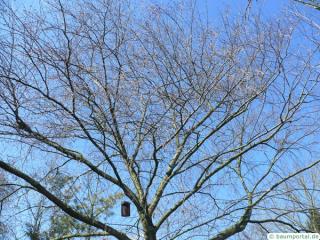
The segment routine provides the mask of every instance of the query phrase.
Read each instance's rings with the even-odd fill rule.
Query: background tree
[[[30,210],[32,213],[26,226],[26,236],[31,240],[67,239],[79,237],[83,239],[90,239],[95,236],[104,236],[108,234],[94,231],[93,227],[80,222],[66,214],[58,208],[48,205],[46,198],[41,197],[38,202],[34,203],[30,201],[26,208]],[[111,210],[114,206],[117,200],[124,196],[121,194],[116,194],[103,198],[102,198],[98,189],[91,189],[94,184],[91,184],[89,178],[84,186],[75,185],[74,180],[60,172],[57,172],[47,179],[50,191],[58,196],[74,208],[83,213],[88,213],[89,216],[93,218],[98,218],[102,215],[106,219],[114,214]],[[87,195],[82,199],[77,198],[75,194],[80,192]],[[93,191],[92,195],[87,193]]]
[[[64,195],[69,199],[65,202],[69,203],[69,205],[74,207],[78,211],[89,216],[94,219],[99,219],[102,215],[105,221],[114,214],[111,210],[119,199],[123,198],[123,194],[119,193],[114,194],[103,198],[100,194],[100,190],[96,188],[92,189],[93,184],[91,184],[89,178],[87,183],[83,186],[72,186],[73,190],[72,188],[63,186],[72,180],[67,176],[63,176],[62,174],[61,179],[57,189],[63,188],[65,192]],[[50,214],[49,229],[45,233],[48,239],[60,239],[60,237],[82,237],[85,239],[91,239],[91,236],[103,236],[107,234],[101,232],[97,233],[93,227],[89,225],[80,222],[61,211],[61,209],[57,208]],[[79,192],[86,193],[86,195],[82,200],[73,197],[75,192]],[[54,177],[54,181],[58,178]],[[62,183],[63,187],[59,187]]]
[[[310,218],[307,225],[308,229],[308,230],[312,231],[310,232],[320,233],[320,214],[318,209],[311,209],[309,214],[309,218]]]
[[[293,23],[282,21],[265,21],[258,16],[246,19],[222,17],[216,25],[203,17],[196,3],[176,3],[141,5],[127,1],[100,0],[58,1],[43,2],[35,9],[18,10],[1,0],[0,79],[0,129],[1,141],[8,149],[1,154],[0,168],[14,176],[17,184],[28,184],[31,194],[42,195],[69,217],[54,215],[51,220],[56,223],[67,222],[86,224],[84,231],[91,229],[117,239],[125,240],[141,238],[148,240],[192,238],[218,240],[227,239],[245,230],[248,224],[262,224],[272,201],[283,202],[276,198],[280,187],[320,162],[314,148],[316,141],[310,141],[319,128],[317,116],[319,104],[316,97],[319,81],[319,72],[314,64],[318,51],[312,44],[306,52],[305,43],[294,38],[295,30]],[[106,211],[107,202],[92,205],[95,210],[91,211],[91,200],[114,196],[120,192],[134,205],[132,217],[125,220],[116,217],[105,219],[103,215],[92,213]],[[57,169],[81,188],[71,196],[80,202],[70,202],[62,187],[52,191],[50,183],[62,180],[54,173]],[[303,52],[296,51],[301,45],[305,47]],[[87,178],[91,179],[89,185],[83,184]],[[299,156],[303,156],[304,161],[299,161]]]
[[[6,172],[0,171],[0,239],[7,239],[7,236],[9,232],[9,227],[7,223],[4,219],[4,212],[6,212],[10,207],[9,201],[14,194],[16,189],[15,189],[14,185],[9,182],[5,173]]]

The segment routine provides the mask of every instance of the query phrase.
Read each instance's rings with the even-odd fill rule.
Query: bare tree
[[[296,2],[301,3],[309,7],[316,9],[316,10],[320,10],[320,2],[317,0],[305,0],[307,1],[301,0],[293,0]]]
[[[308,171],[307,171],[301,176],[299,176],[284,185],[281,190],[278,191],[277,196],[278,199],[273,199],[273,203],[269,205],[269,208],[264,220],[261,219],[258,221],[260,226],[258,233],[263,236],[270,232],[319,232],[319,198],[318,198],[320,189],[318,176],[319,168],[317,167]],[[282,201],[279,201],[280,197]]]
[[[318,131],[317,106],[314,95],[318,88],[319,74],[312,64],[317,50],[300,52],[295,49],[297,43],[293,42],[294,26],[289,23],[265,22],[259,18],[221,18],[217,27],[202,15],[196,3],[141,6],[127,1],[100,0],[61,1],[51,0],[33,9],[18,10],[6,3],[1,2],[0,79],[0,132],[2,141],[8,150],[1,155],[0,168],[15,176],[17,184],[27,183],[31,191],[44,196],[69,216],[98,230],[92,236],[107,235],[120,240],[139,239],[200,239],[223,240],[244,231],[250,223],[260,224],[277,188],[320,162],[314,155],[302,162],[297,160],[294,155],[313,148],[307,141]],[[121,220],[117,218],[104,220],[103,216],[92,216],[67,202],[61,193],[50,190],[48,179],[57,168],[79,182],[88,175],[99,183],[100,189],[90,193],[90,198],[100,191],[106,196],[121,191],[134,207],[132,218]],[[78,193],[76,198],[83,199],[84,193]]]

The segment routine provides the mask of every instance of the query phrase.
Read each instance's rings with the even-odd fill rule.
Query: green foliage
[[[53,192],[76,210],[94,219],[105,219],[113,214],[111,210],[118,200],[123,197],[123,193],[118,193],[106,196],[102,191],[86,194],[91,188],[90,182],[86,185],[75,184],[74,179],[61,173],[58,173],[47,180],[50,182],[52,192]],[[65,235],[86,233],[94,231],[93,227],[80,222],[69,216],[57,208],[56,210],[51,213],[49,228],[45,233],[48,239],[57,238]],[[37,239],[29,239],[33,240]]]
[[[123,197],[123,194],[114,194],[106,198],[102,198],[97,195],[93,195],[95,199],[84,198],[83,201],[73,200],[72,206],[78,211],[87,215],[94,219],[102,218],[106,218],[112,215],[111,208],[115,205],[117,201]],[[94,230],[92,227],[87,225],[80,222],[60,211],[55,212],[57,213],[52,214],[50,221],[50,228],[47,232],[47,236],[50,238],[55,238],[66,235],[93,232]]]
[[[31,240],[47,240],[46,236],[45,235],[45,234],[40,231],[40,226],[37,224],[33,224],[27,223],[26,226],[27,229],[26,233],[27,237]]]

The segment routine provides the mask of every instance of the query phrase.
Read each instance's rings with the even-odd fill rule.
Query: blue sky
[[[291,0],[252,0],[251,7],[251,11],[261,11],[264,16],[269,17],[274,17],[278,15],[288,7],[292,8],[298,7],[300,11],[309,12],[307,13],[317,12],[317,11],[301,4],[295,2]],[[238,14],[246,8],[248,4],[248,0],[197,0],[197,4],[202,7],[207,8],[211,19],[214,19],[217,15],[224,13],[227,9],[230,14]],[[27,8],[36,7],[40,3],[45,1],[41,0],[11,0],[13,4],[19,7],[19,8],[23,6]],[[171,1],[165,0],[137,0],[138,4],[143,2],[148,3],[166,3]]]
[[[289,9],[292,10],[298,9],[301,12],[306,13],[310,16],[316,14],[317,16],[318,11],[304,5],[296,2],[292,0],[252,0],[251,3],[250,12],[261,12],[263,17],[269,18],[280,17],[284,11]],[[236,15],[240,16],[243,11],[245,10],[248,5],[248,0],[196,0],[197,5],[200,6],[200,9],[207,9],[209,16],[210,20],[214,22],[217,19],[223,14],[227,13],[231,15]],[[25,7],[28,9],[34,7],[36,8],[39,4],[44,2],[44,0],[11,0],[12,4],[21,9]],[[172,1],[164,0],[133,0],[133,2],[137,1],[138,5],[143,6],[143,3],[167,3]],[[143,11],[143,7],[141,10]]]

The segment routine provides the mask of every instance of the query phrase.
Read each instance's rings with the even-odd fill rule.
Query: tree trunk
[[[152,223],[152,221],[150,220],[148,221],[145,217],[144,219],[143,217],[142,222],[144,233],[144,240],[156,240],[157,238],[156,239],[156,234],[157,230],[156,229]]]
[[[154,240],[158,239],[156,237],[156,230],[155,232],[154,227],[148,227],[143,229],[145,229],[144,235],[144,239],[147,240]]]

